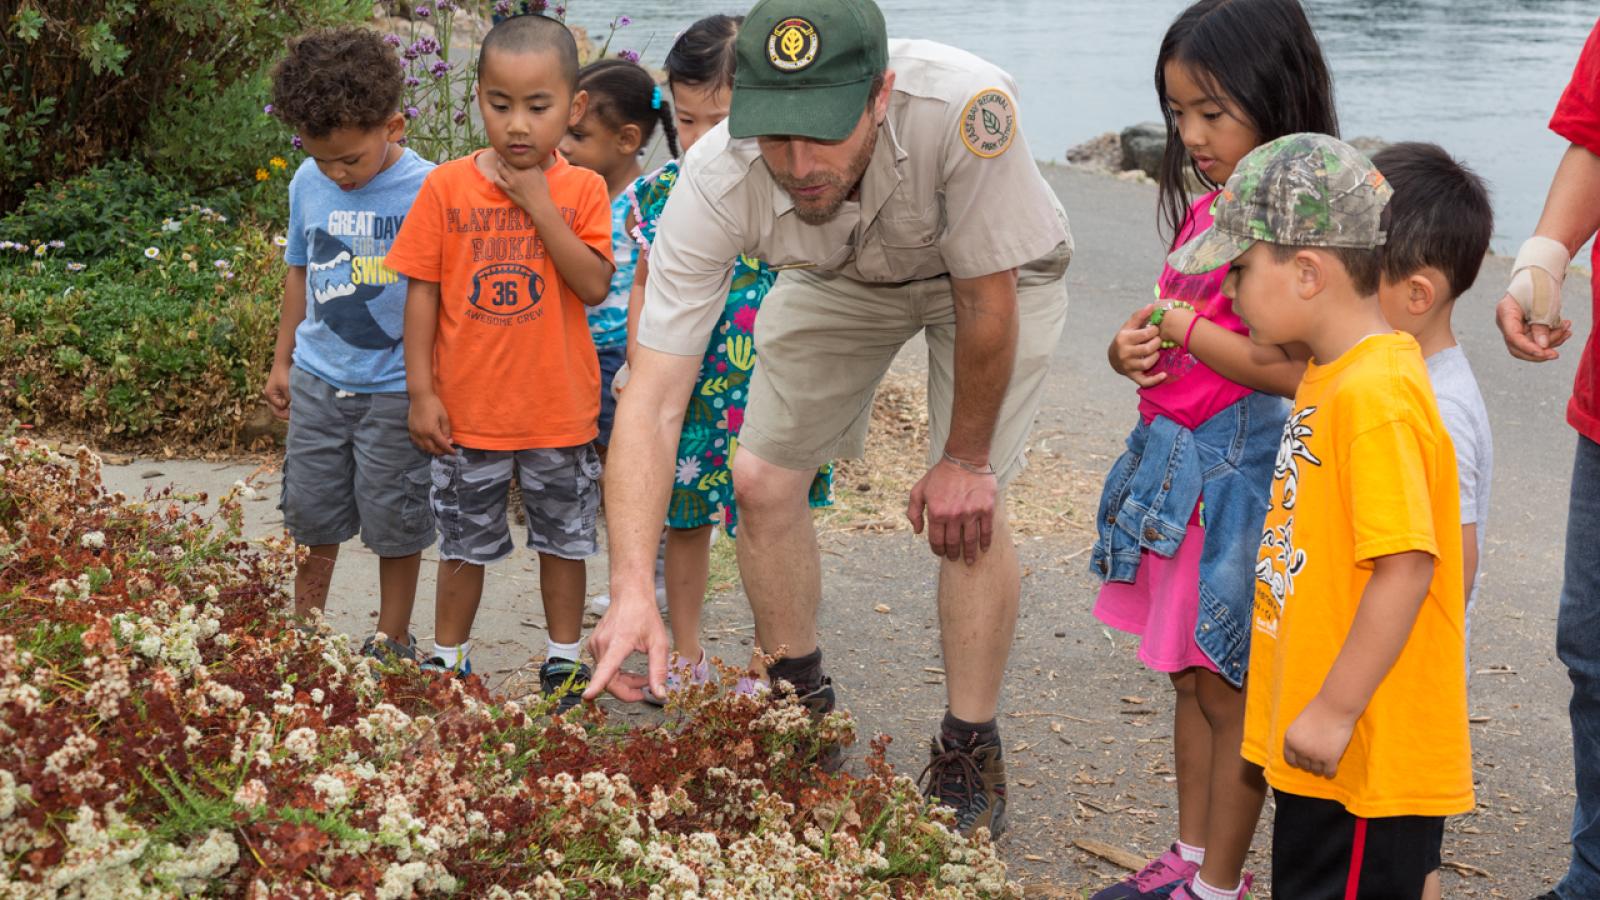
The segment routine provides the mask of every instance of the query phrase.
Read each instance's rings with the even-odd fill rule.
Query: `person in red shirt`
[[[1593,536],[1600,532],[1600,344],[1592,333],[1581,357],[1566,419],[1580,434],[1571,484],[1564,578],[1557,623],[1558,656],[1567,667],[1574,687],[1570,705],[1576,785],[1570,868],[1561,883],[1537,900],[1571,900],[1600,897],[1600,642],[1593,637],[1600,632],[1600,555],[1593,553]],[[1524,244],[1514,265],[1511,286],[1496,308],[1496,320],[1511,356],[1535,363],[1557,359],[1559,347],[1571,337],[1571,322],[1560,317],[1561,285],[1573,255],[1600,230],[1600,26],[1597,22],[1550,123],[1551,130],[1572,142],[1557,170],[1534,236]],[[1595,281],[1594,308],[1600,315],[1600,281]],[[1600,264],[1599,246],[1593,260]]]

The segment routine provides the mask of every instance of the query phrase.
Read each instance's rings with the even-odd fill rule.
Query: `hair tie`
[[[659,84],[653,87],[653,92],[651,100],[651,108],[654,110],[660,110],[662,103],[662,96]]]

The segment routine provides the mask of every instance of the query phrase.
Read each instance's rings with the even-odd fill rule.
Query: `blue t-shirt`
[[[294,364],[339,389],[357,393],[401,392],[406,390],[401,334],[408,280],[382,264],[426,176],[434,166],[411,150],[405,150],[400,159],[357,190],[345,191],[321,173],[312,159],[304,160],[289,185],[290,211],[285,262],[306,268],[306,316],[296,330]]]
[[[638,245],[626,226],[631,205],[629,192],[625,191],[611,201],[612,240],[615,269],[606,299],[600,304],[588,309],[587,316],[593,341],[597,349],[625,346],[627,341],[626,329],[629,297],[634,280],[638,256]]]

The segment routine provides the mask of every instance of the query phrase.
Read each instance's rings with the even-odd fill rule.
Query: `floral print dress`
[[[762,302],[778,275],[760,261],[743,255],[734,264],[733,278],[723,313],[713,331],[684,419],[677,455],[667,523],[671,528],[686,529],[721,523],[732,536],[738,524],[730,464],[742,423],[755,359],[754,326]],[[661,213],[678,176],[679,165],[674,161],[635,182],[629,192],[633,205],[634,235],[647,259]],[[832,463],[820,468],[810,487],[809,500],[811,507],[825,507],[832,503]]]

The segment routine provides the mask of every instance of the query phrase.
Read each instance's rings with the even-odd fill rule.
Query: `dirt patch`
[[[913,371],[890,371],[876,394],[865,454],[861,459],[838,461],[834,477],[835,504],[818,515],[818,528],[824,532],[884,533],[911,530],[904,511],[910,491],[927,471],[928,417],[924,375]],[[1064,455],[1065,434],[1055,428],[1035,431],[1028,447],[1027,466],[1009,485],[1007,495],[1013,529],[1019,537],[1060,537],[1065,532],[1091,534],[1093,511],[1099,489],[1099,476],[1076,469]]]

